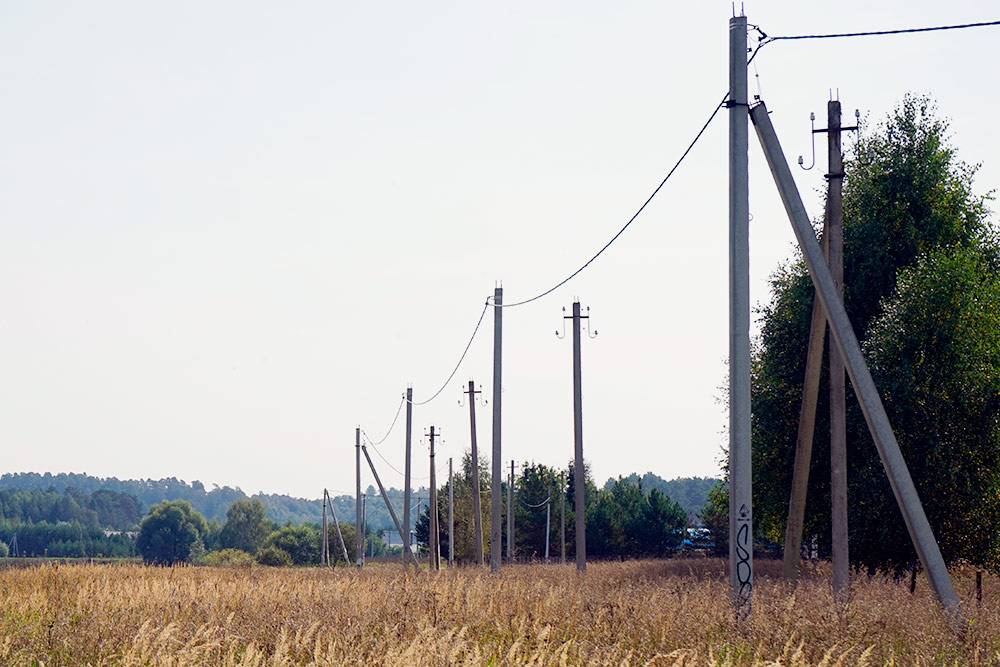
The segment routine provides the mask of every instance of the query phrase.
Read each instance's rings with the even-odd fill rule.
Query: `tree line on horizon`
[[[17,555],[31,557],[125,557],[138,555],[137,542],[145,508],[153,509],[167,502],[186,502],[190,509],[184,509],[186,531],[194,530],[198,535],[185,559],[196,560],[211,552],[226,548],[230,542],[221,537],[234,507],[245,507],[244,501],[253,501],[263,509],[262,520],[267,522],[268,534],[282,529],[286,539],[294,535],[300,544],[320,544],[321,502],[267,494],[248,497],[238,489],[224,488],[207,491],[200,482],[188,483],[172,478],[161,480],[121,480],[74,474],[15,473],[3,475],[0,479],[0,555],[4,555],[3,544],[17,544]],[[641,476],[634,474],[628,476],[629,483],[666,489],[682,498],[689,518],[696,513],[689,508],[703,504],[709,487],[716,482],[708,478],[683,478],[666,481],[651,473]],[[366,527],[377,554],[389,552],[384,539],[395,530],[382,500],[373,487],[368,487]],[[295,513],[306,520],[277,521],[267,499],[280,498],[286,505],[306,502],[313,512],[300,509]],[[354,496],[340,496],[333,499],[342,527],[353,535]],[[429,497],[427,489],[414,489],[411,526],[416,526]],[[318,549],[292,547],[286,543],[294,563],[318,560]],[[403,493],[400,489],[386,489],[398,515],[402,515]],[[217,514],[219,497],[240,495],[227,506],[220,521]],[[140,489],[144,498],[156,500],[146,507],[140,498],[119,489]],[[79,483],[94,490],[88,492],[69,485]],[[331,552],[336,551],[338,543],[335,536],[331,540]],[[217,513],[210,516],[200,510],[206,506]],[[521,484],[531,486],[530,475]],[[522,525],[530,526],[531,520],[526,518]]]

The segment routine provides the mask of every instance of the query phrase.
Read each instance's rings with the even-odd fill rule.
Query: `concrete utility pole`
[[[405,458],[404,465],[404,489],[403,512],[403,525],[400,534],[402,545],[402,559],[405,567],[411,560],[416,568],[417,564],[412,552],[410,539],[411,501],[411,463],[412,441],[412,424],[413,392],[412,387],[407,387],[405,396],[406,406]]]
[[[786,579],[795,582],[799,573],[805,511],[826,328],[826,315],[817,297],[813,305],[805,372],[784,546],[783,573]],[[839,595],[845,591],[849,582],[849,560],[847,547],[846,436],[846,404],[843,362],[832,344],[829,348],[830,365],[831,496],[833,500],[834,590]],[[829,101],[828,106],[828,127],[812,133],[828,133],[828,192],[822,238],[824,253],[843,297],[843,224],[842,191],[843,171],[841,145],[841,130],[856,130],[857,126],[841,128],[841,107],[839,101]]]
[[[820,381],[826,325],[825,313],[818,298],[814,298],[808,342],[805,372],[797,435],[783,553],[783,576],[790,581],[797,581],[800,565],[804,520],[815,425],[816,410]],[[824,221],[823,242],[825,255],[828,244],[828,222]]]
[[[586,572],[585,470],[583,451],[582,402],[581,325],[581,320],[588,320],[589,331],[589,307],[587,315],[581,315],[580,301],[573,301],[571,315],[563,318],[572,320],[573,364],[574,430],[574,500],[575,522],[575,554],[577,570],[581,573]]]
[[[329,555],[328,525],[327,512],[327,498],[328,494],[327,489],[323,489],[322,526],[321,555],[321,565],[329,565],[330,560]]]
[[[327,491],[326,498],[327,502],[329,505],[330,512],[333,519],[340,545],[341,546],[345,564],[349,564],[350,562],[349,556],[339,523],[339,520],[336,514],[335,508],[333,504],[332,500]]]
[[[395,527],[398,532],[402,535],[402,529],[399,520],[377,473],[365,446],[362,444],[362,452],[376,481],[380,494],[386,506]],[[408,562],[404,556],[403,564],[405,569],[408,569]]]
[[[551,503],[551,496],[546,502],[546,518],[545,541],[545,562],[549,564],[550,535],[550,525]]]
[[[431,568],[436,571],[440,570],[440,536],[435,463],[435,441],[437,434],[434,426],[432,425],[429,432],[430,454],[430,533],[429,546],[431,554],[430,559]]]
[[[449,546],[448,559],[449,566],[454,566],[454,495],[452,458],[449,458],[448,466],[449,474],[449,479],[448,484],[449,488],[448,501],[449,503],[448,510],[449,536],[448,541]]]
[[[361,531],[363,536],[360,544],[362,552],[361,559],[363,566],[365,558],[364,554],[367,541],[367,494],[362,494],[362,518]]]
[[[749,238],[747,47],[747,20],[745,16],[730,18],[729,108],[729,291],[730,301],[729,324],[729,406],[730,548],[729,558],[731,591],[735,608],[740,616],[748,615],[751,609],[753,584],[752,505],[750,331]]]
[[[564,473],[560,473],[560,487],[559,491],[560,503],[560,560],[561,564],[566,564],[566,546],[565,523],[565,501],[566,489]]]
[[[470,414],[471,455],[472,461],[472,502],[474,526],[475,554],[477,565],[484,566],[484,554],[482,520],[481,494],[479,472],[479,463],[477,441],[475,406],[476,395],[481,394],[481,391],[475,389],[474,380],[469,380],[468,390],[464,393],[468,395]]]
[[[493,572],[499,571],[501,566],[501,519],[502,453],[501,449],[502,337],[502,309],[503,287],[496,287],[493,300],[494,306],[493,402],[492,421],[491,531],[490,552],[490,567]]]
[[[753,108],[750,113],[772,174],[801,249],[818,297],[826,312],[833,340],[844,363],[873,440],[876,446],[916,551],[938,597],[954,624],[962,625],[960,603],[888,418],[841,299],[838,287],[822,253],[772,125],[765,105],[761,103]]]
[[[507,562],[511,565],[514,561],[514,470],[515,462],[512,459],[508,481],[507,506]]]
[[[836,596],[843,599],[849,591],[850,577],[848,534],[845,371],[843,360],[835,345],[831,345],[829,351],[830,376],[829,380],[831,483],[831,522],[833,581],[833,589]],[[843,177],[843,158],[841,144],[841,102],[830,100],[828,104],[828,171],[827,175],[828,187],[827,204],[830,240],[828,245],[830,270],[841,302],[844,296],[843,210],[842,195]]]
[[[361,493],[361,459],[360,448],[361,434],[360,427],[356,427],[356,533],[357,533],[355,542],[356,550],[356,566],[361,567],[364,561],[364,535],[361,529],[362,522]]]

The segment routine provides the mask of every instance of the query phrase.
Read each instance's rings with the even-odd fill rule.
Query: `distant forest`
[[[209,489],[200,481],[187,482],[173,477],[156,480],[120,480],[113,477],[103,478],[80,473],[10,473],[0,476],[0,519],[22,523],[53,522],[76,522],[82,525],[113,530],[131,530],[152,506],[165,500],[186,500],[209,521],[224,522],[228,508],[234,501],[250,497],[260,499],[267,510],[268,518],[278,525],[318,522],[322,515],[320,500],[303,499],[281,494],[257,494],[249,496],[240,489],[226,486]],[[648,471],[643,475],[632,474],[622,479],[639,485],[647,495],[654,488],[666,494],[683,508],[693,521],[706,502],[708,491],[718,480],[708,478],[680,478],[668,481]],[[367,525],[373,531],[394,530],[392,521],[376,488],[369,485],[364,491],[367,497]],[[340,495],[332,498],[340,520],[353,524],[355,508],[353,495]],[[421,487],[413,490],[412,526],[427,502],[428,489]],[[387,493],[398,515],[402,518],[403,491],[388,487]],[[34,492],[31,497],[11,495],[13,491]],[[609,479],[604,488],[610,488],[616,480]]]
[[[150,507],[165,500],[186,500],[209,521],[225,522],[227,510],[234,501],[251,497],[259,499],[265,505],[269,519],[278,525],[319,522],[323,514],[320,499],[311,500],[280,494],[257,494],[250,496],[240,489],[226,486],[209,489],[200,481],[188,482],[174,478],[135,480],[120,480],[113,477],[103,478],[80,473],[9,473],[0,476],[0,491],[20,491],[51,492],[56,498],[63,495],[83,497],[100,492],[126,495],[134,499],[138,508],[138,517],[125,527],[119,521],[110,524],[98,519],[92,525],[113,529],[133,528]],[[367,498],[367,524],[374,531],[393,530],[392,521],[376,488],[370,485],[365,491]],[[355,514],[355,501],[353,495],[340,495],[333,498],[335,508],[341,521],[353,523]],[[415,523],[421,504],[428,496],[427,488],[420,487],[413,490],[414,502],[411,521]],[[388,487],[387,493],[401,519],[403,491]],[[87,517],[65,514],[55,520],[89,522]],[[16,518],[8,513],[0,495],[0,518]],[[40,520],[35,516],[14,514],[26,523]]]

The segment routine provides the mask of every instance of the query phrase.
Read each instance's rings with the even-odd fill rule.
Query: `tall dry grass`
[[[670,665],[1000,664],[1000,580],[986,578],[983,607],[968,603],[969,628],[963,640],[952,633],[923,577],[912,596],[907,582],[861,578],[855,582],[850,603],[842,611],[835,605],[823,572],[813,573],[795,590],[766,575],[770,565],[761,563],[752,619],[737,624],[729,608],[723,564],[718,561],[645,562],[592,564],[585,578],[577,576],[571,566],[519,566],[506,568],[497,577],[477,569],[403,574],[399,565],[373,564],[362,570],[281,569],[145,568],[137,565],[52,566],[0,571],[0,665],[203,665],[254,666],[388,664],[394,665],[491,664],[563,665],[567,664]],[[972,578],[958,572],[957,587],[971,601]]]

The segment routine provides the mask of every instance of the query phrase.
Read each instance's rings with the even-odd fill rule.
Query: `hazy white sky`
[[[541,3],[6,2],[0,11],[0,471],[76,471],[107,476],[180,478],[318,498],[321,488],[353,490],[354,425],[378,435],[388,425],[407,381],[419,399],[437,388],[454,364],[496,279],[502,279],[509,302],[549,287],[601,246],[647,195],[726,89],[728,2],[576,2]],[[552,335],[574,295],[590,306],[598,339],[584,341],[585,451],[597,478],[649,469],[665,477],[717,474],[725,415],[718,402],[727,352],[726,120],[722,113],[690,158],[640,220],[589,271],[545,300],[505,313],[504,456],[562,465],[572,456],[571,344]],[[856,107],[877,120],[908,91],[931,92],[949,117],[962,158],[984,164],[978,180],[983,191],[1000,183],[1000,143],[991,114],[997,29],[861,40],[772,44],[757,59],[761,87],[790,160],[809,149],[808,113],[815,110],[822,125],[830,88],[839,89],[847,121]],[[775,35],[997,19],[994,1],[817,2],[746,1],[748,19]],[[792,233],[751,135],[752,279],[756,304],[768,299],[767,276],[791,251]],[[467,410],[457,406],[462,382],[473,376],[490,393],[492,319],[488,316],[464,367],[438,400],[414,411],[417,436],[432,422],[444,430],[441,461],[468,448]],[[814,217],[823,171],[795,172]],[[404,439],[400,427],[381,448],[399,462]],[[480,410],[480,443],[488,453],[491,417]],[[417,475],[426,475],[426,448],[417,446]]]

